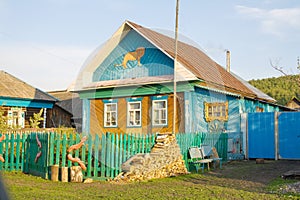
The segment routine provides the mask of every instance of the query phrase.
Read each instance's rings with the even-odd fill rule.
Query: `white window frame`
[[[165,99],[161,100],[153,100],[152,103],[152,122],[153,126],[166,126],[168,123],[168,101]],[[157,108],[155,107],[155,103],[159,103],[157,102],[165,102],[165,107],[163,108]],[[158,119],[155,119],[155,111],[158,111]],[[163,111],[165,115],[165,119],[163,119],[163,113],[162,115]]]
[[[9,127],[16,128],[25,128],[25,113],[22,108],[16,107],[11,107],[7,112],[7,116],[8,118],[7,123]]]
[[[118,104],[116,103],[104,103],[104,127],[117,127],[118,125]],[[108,111],[108,108],[109,104],[110,106],[115,105],[115,110],[112,110]],[[114,120],[113,122],[113,113],[115,113],[115,124],[113,124]],[[109,113],[109,118],[108,116]]]
[[[141,101],[132,101],[127,103],[127,126],[130,127],[138,127],[142,126],[142,106]],[[131,105],[133,104],[139,104],[139,108],[137,109],[131,109]],[[137,121],[136,119],[138,111],[140,114],[139,113],[139,118]],[[132,112],[132,116],[131,114]],[[138,120],[138,124],[137,122]]]

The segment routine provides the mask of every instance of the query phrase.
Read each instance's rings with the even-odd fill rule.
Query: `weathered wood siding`
[[[46,126],[48,128],[52,128],[52,127],[56,128],[63,127],[73,127],[74,125],[72,121],[72,114],[71,114],[60,107],[56,105],[54,105],[52,109],[47,109],[47,113]]]

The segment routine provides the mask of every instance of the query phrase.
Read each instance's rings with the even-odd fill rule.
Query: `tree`
[[[45,118],[41,117],[43,112],[43,109],[42,109],[38,112],[40,113],[34,113],[33,116],[33,119],[31,116],[29,120],[30,120],[30,124],[31,128],[39,128],[40,121],[43,121],[44,119]]]
[[[9,128],[7,121],[8,121],[8,117],[4,115],[5,113],[4,107],[2,106],[0,106],[0,133],[2,133],[6,132]]]
[[[285,71],[283,67],[279,66],[279,61],[281,60],[277,59],[276,58],[275,63],[273,63],[273,62],[270,58],[270,63],[271,67],[283,74],[285,76],[292,75],[290,74],[289,74]],[[296,79],[295,83],[300,89],[300,75],[299,73]],[[300,72],[300,61],[298,56],[297,61],[297,68],[296,66],[297,70],[299,70]]]

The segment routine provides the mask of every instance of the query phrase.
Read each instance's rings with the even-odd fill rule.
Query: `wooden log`
[[[54,181],[58,181],[59,169],[59,165],[52,165],[51,168],[51,180]]]
[[[64,182],[68,182],[68,167],[61,167],[61,181]]]
[[[264,164],[264,159],[256,159],[256,164]]]
[[[71,182],[81,182],[83,181],[83,177],[82,170],[80,166],[73,166],[69,169],[71,170],[70,176]]]

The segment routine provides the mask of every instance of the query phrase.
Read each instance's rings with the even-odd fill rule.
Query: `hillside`
[[[286,76],[282,76],[277,78],[270,78],[255,80],[250,80],[249,83],[275,99],[276,99],[279,104],[284,105],[294,97],[300,98],[300,83],[299,81],[300,75],[290,75]]]

